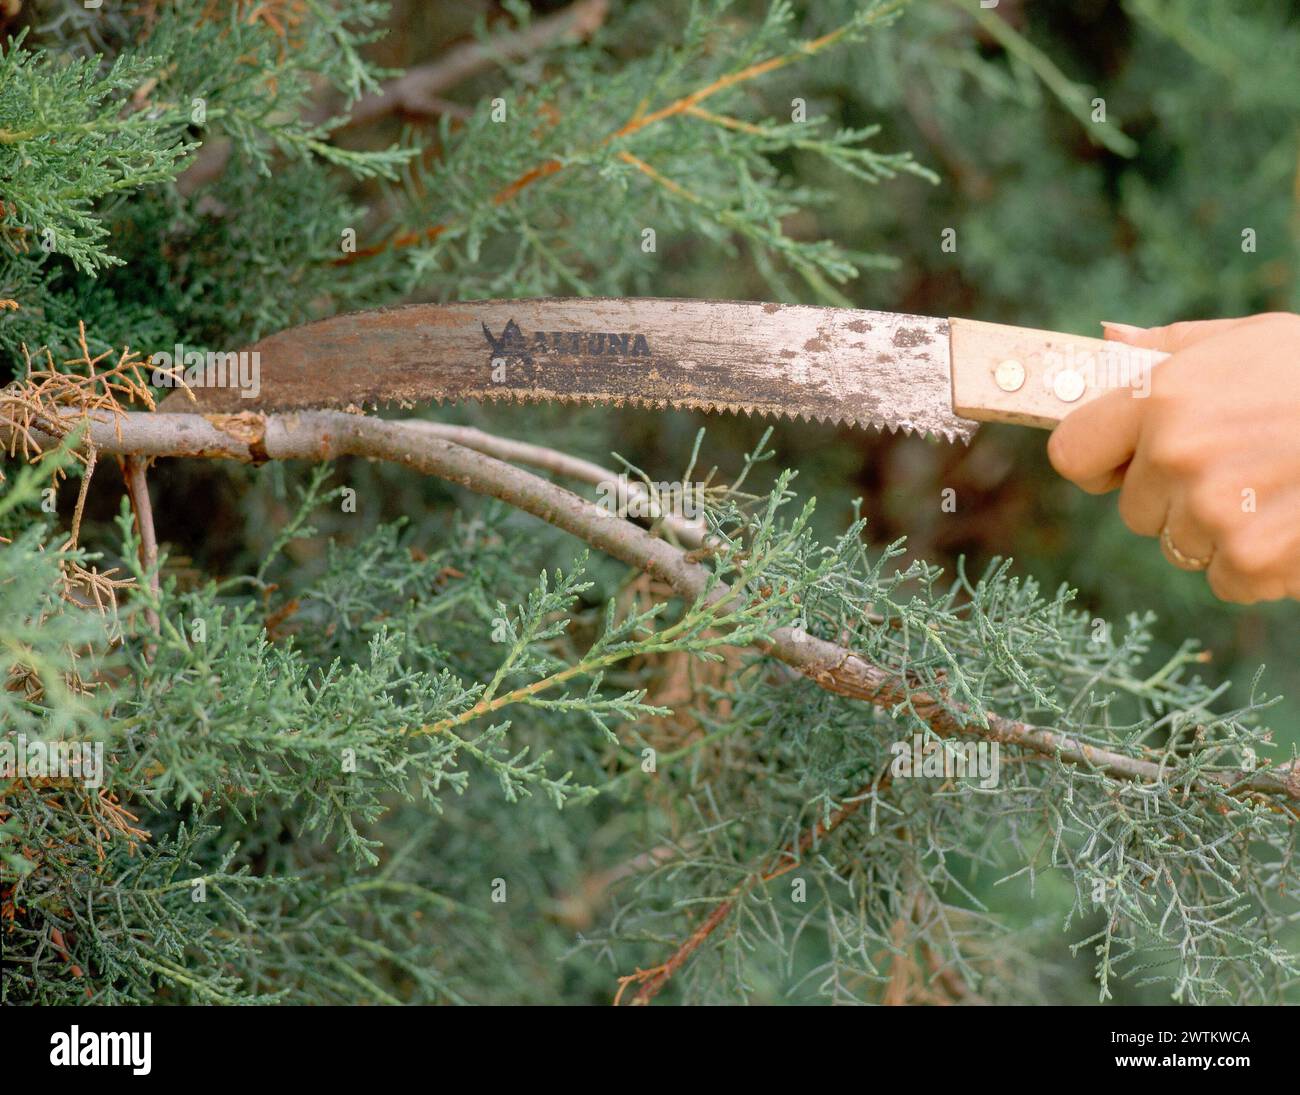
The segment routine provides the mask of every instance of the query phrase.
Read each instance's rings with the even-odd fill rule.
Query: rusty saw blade
[[[178,390],[166,397],[163,411],[212,413],[381,406],[469,400],[548,401],[683,408],[797,418],[970,440],[978,424],[953,413],[947,319],[883,312],[748,302],[623,298],[544,298],[412,305],[342,315],[277,333],[236,354],[185,355],[184,375],[197,401]]]

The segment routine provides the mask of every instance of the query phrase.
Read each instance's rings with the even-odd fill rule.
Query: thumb
[[[1173,353],[1249,321],[1250,317],[1178,322],[1164,326],[1145,328],[1124,324],[1103,321],[1102,326],[1106,340],[1122,342],[1137,347]]]

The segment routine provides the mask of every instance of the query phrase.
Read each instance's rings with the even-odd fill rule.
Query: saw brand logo
[[[148,1075],[151,1070],[151,1032],[81,1032],[77,1025],[72,1025],[69,1032],[55,1032],[50,1039],[51,1048],[49,1059],[52,1066],[130,1066],[134,1075]]]
[[[627,331],[622,333],[575,331],[536,332],[531,336],[526,336],[515,320],[510,318],[500,336],[495,336],[485,322],[481,325],[491,353],[491,362],[494,372],[509,362],[531,365],[537,356],[579,356],[616,358],[631,357],[649,357],[651,353],[646,335]]]

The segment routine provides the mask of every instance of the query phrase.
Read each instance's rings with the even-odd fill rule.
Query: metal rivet
[[[1001,389],[1007,392],[1013,392],[1018,390],[1023,386],[1026,376],[1025,369],[1021,363],[1012,359],[1002,361],[996,368],[994,374],[996,382]]]
[[[1056,373],[1053,379],[1053,392],[1058,399],[1064,402],[1073,402],[1080,398],[1088,386],[1083,375],[1074,369],[1062,369]]]

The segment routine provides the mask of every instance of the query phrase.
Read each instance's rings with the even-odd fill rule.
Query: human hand
[[[1100,494],[1120,487],[1119,512],[1127,527],[1140,535],[1160,538],[1165,557],[1180,569],[1205,571],[1211,589],[1222,600],[1244,603],[1300,597],[1300,314],[1270,313],[1245,318],[1179,323],[1151,330],[1106,323],[1106,338],[1173,355],[1152,369],[1148,396],[1130,389],[1115,390],[1072,412],[1054,431],[1047,445],[1050,459],[1056,471],[1088,492]]]

